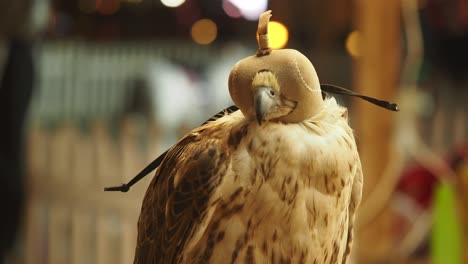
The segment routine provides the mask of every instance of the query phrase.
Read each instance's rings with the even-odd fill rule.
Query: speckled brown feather
[[[137,245],[134,263],[179,263],[181,259],[181,252],[197,226],[201,221],[206,211],[207,203],[214,189],[219,183],[229,164],[230,154],[225,134],[209,124],[194,131],[182,139],[171,149],[162,163],[146,192],[142,207],[138,225],[138,234]]]

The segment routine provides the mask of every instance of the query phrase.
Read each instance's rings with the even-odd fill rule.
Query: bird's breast
[[[249,259],[266,260],[271,263],[279,262],[283,258],[292,262],[311,263],[325,251],[329,252],[337,251],[346,239],[346,230],[348,218],[347,210],[350,194],[350,181],[347,177],[351,161],[346,155],[337,156],[334,152],[346,144],[343,138],[331,140],[313,135],[296,126],[296,131],[283,131],[276,129],[247,134],[239,143],[233,155],[232,166],[218,189],[212,201],[216,209],[205,233],[203,247],[205,252],[209,249],[211,263],[224,263],[227,257],[234,262],[248,262]],[[336,258],[340,257],[340,252],[336,252]]]

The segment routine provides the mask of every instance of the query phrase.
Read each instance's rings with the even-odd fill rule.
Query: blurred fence
[[[59,121],[63,119],[72,119],[89,120],[98,117],[108,119],[121,115],[132,99],[136,81],[146,78],[150,73],[150,64],[162,60],[175,63],[188,67],[201,68],[207,65],[215,58],[219,58],[223,49],[181,42],[167,41],[129,42],[107,43],[103,44],[83,42],[50,41],[38,45],[36,52],[38,79],[36,93],[31,106],[31,118],[52,121]]]
[[[221,49],[178,42],[126,42],[101,44],[81,42],[48,41],[37,46],[36,55],[37,76],[36,89],[30,109],[27,137],[27,198],[24,234],[24,253],[25,263],[132,263],[135,248],[138,216],[144,193],[152,175],[141,181],[127,193],[110,193],[102,191],[105,186],[118,185],[129,180],[161,153],[163,147],[172,144],[164,134],[171,134],[173,139],[190,127],[171,127],[163,129],[164,123],[158,122],[151,116],[131,115],[133,109],[128,109],[130,103],[143,104],[149,102],[135,101],[135,80],[148,78],[148,68],[151,63],[160,60],[198,69],[206,66],[221,54]],[[172,113],[168,110],[163,113],[170,118]],[[203,109],[197,109],[197,113],[203,113]],[[224,87],[227,92],[227,79]]]
[[[126,182],[158,154],[158,137],[154,126],[144,126],[135,119],[127,118],[121,125],[121,133],[114,135],[105,123],[93,123],[88,131],[84,131],[71,124],[64,124],[52,130],[34,124],[30,130],[28,141],[28,198],[25,229],[25,262],[37,264],[44,263],[132,263],[136,240],[137,221],[144,192],[152,177],[148,177],[135,186],[127,193],[113,193],[103,192],[103,186],[115,185]]]

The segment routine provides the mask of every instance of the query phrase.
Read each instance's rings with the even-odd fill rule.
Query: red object
[[[438,179],[428,170],[420,164],[414,163],[404,170],[397,188],[400,191],[406,194],[417,202],[421,207],[426,208],[431,205],[433,189]],[[448,155],[446,159],[452,169],[456,172],[461,162],[468,160],[468,145],[463,145],[454,149],[457,149],[449,155]]]
[[[421,207],[427,208],[431,203],[432,199],[432,195],[433,189],[437,180],[435,176],[428,170],[419,164],[414,164],[406,169],[403,173],[401,177],[400,181],[398,185],[398,190],[406,194],[415,200]]]

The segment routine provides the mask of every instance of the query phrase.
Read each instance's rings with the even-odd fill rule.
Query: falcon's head
[[[253,103],[255,107],[255,111],[256,119],[260,126],[263,121],[277,120],[279,118],[287,115],[293,111],[297,104],[298,103],[285,97],[281,92],[281,88],[278,82],[277,78],[273,72],[266,70],[257,73],[253,79],[252,84],[254,97]]]
[[[231,71],[229,78],[229,88],[231,96],[234,102],[240,109],[246,118],[259,122],[266,121],[289,123],[298,123],[307,120],[323,109],[323,101],[318,76],[311,62],[302,54],[296,50],[288,49],[274,50],[268,55],[258,56],[250,56],[238,62]]]
[[[323,109],[323,102],[319,80],[316,71],[309,59],[297,50],[289,49],[272,50],[269,45],[268,28],[268,22],[272,13],[268,11],[262,14],[259,20],[258,37],[259,50],[256,55],[245,58],[238,62],[230,72],[229,81],[229,89],[231,97],[236,105],[249,120],[266,121],[289,123],[298,123],[308,119]]]

